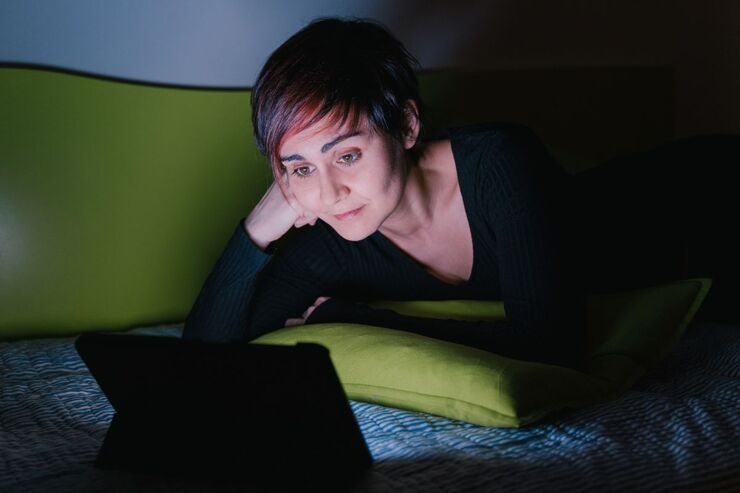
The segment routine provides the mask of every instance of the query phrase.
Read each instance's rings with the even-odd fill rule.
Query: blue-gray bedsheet
[[[631,390],[613,400],[562,414],[523,429],[502,429],[481,427],[434,416],[352,401],[352,406],[375,461],[374,469],[355,490],[363,492],[503,491],[510,492],[570,491],[740,491],[740,326],[702,322],[689,328],[676,351],[658,368],[652,371]],[[0,492],[23,491],[78,492],[95,491],[233,491],[239,490],[234,486],[99,470],[91,466],[114,412],[73,348],[74,338],[51,338],[0,343]],[[165,326],[134,330],[140,333],[178,335],[181,326]]]

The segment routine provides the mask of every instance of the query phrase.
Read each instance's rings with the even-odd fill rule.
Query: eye
[[[312,173],[310,167],[306,166],[299,166],[295,168],[294,167],[292,174],[300,178],[305,178],[309,177]]]
[[[337,161],[341,164],[348,165],[352,164],[360,158],[361,154],[359,151],[353,151],[348,153],[341,155]]]

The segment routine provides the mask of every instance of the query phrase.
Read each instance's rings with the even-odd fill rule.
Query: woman
[[[565,248],[564,174],[531,131],[515,125],[487,125],[453,129],[425,143],[420,138],[422,105],[414,72],[416,61],[386,30],[372,22],[325,19],[311,23],[275,50],[261,71],[252,94],[253,123],[256,142],[271,163],[275,181],[251,213],[238,226],[186,320],[184,338],[211,341],[251,340],[266,332],[297,324],[339,321],[389,327],[474,346],[508,356],[571,365],[578,359],[583,326],[583,304]],[[508,320],[492,323],[418,318],[370,308],[363,300],[503,300]],[[303,228],[278,243],[293,227]]]

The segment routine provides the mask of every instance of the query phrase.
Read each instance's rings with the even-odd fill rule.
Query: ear
[[[418,107],[415,101],[409,99],[406,103],[404,111],[405,115],[404,147],[407,150],[412,148],[417,142],[419,136],[420,126],[420,121]]]

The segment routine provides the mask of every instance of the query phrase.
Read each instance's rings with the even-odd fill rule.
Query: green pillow
[[[512,359],[480,350],[403,331],[355,324],[331,323],[290,327],[266,334],[252,342],[268,344],[318,343],[327,347],[347,395],[350,399],[434,414],[485,426],[516,427],[532,423],[555,411],[582,406],[610,397],[627,389],[650,368],[656,365],[673,349],[703,301],[711,285],[711,279],[699,278],[605,295],[596,295],[588,297],[588,340],[587,363],[583,372],[547,364]],[[373,304],[416,316],[457,318],[467,320],[491,320],[504,318],[503,302],[456,301],[380,302]]]

